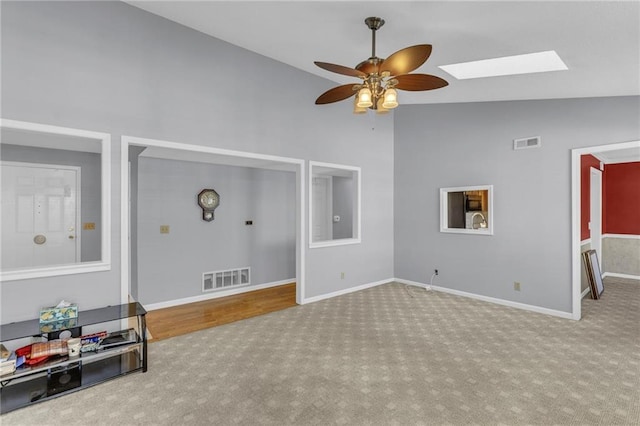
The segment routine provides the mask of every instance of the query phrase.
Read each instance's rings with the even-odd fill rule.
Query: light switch
[[[161,225],[160,228],[160,233],[163,234],[168,234],[170,231],[170,226],[168,225]]]

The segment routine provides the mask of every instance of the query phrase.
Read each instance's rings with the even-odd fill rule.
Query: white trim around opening
[[[577,320],[581,319],[581,258],[580,247],[581,243],[580,238],[581,214],[581,156],[587,154],[633,148],[640,148],[640,140],[581,148],[571,149],[572,162],[571,187],[571,228],[572,242],[571,246],[572,272],[572,319]]]
[[[309,233],[308,238],[309,244],[309,248],[320,248],[361,243],[361,233],[362,229],[361,222],[362,197],[361,174],[361,167],[314,161],[309,161],[308,192],[309,190],[309,204],[308,213]],[[335,239],[331,238],[323,241],[314,241],[313,228],[314,228],[313,211],[313,200],[314,196],[313,191],[313,181],[315,173],[319,169],[334,169],[333,171],[326,174],[326,176],[340,176],[342,171],[352,175],[355,180],[355,198],[353,207],[352,222],[352,238],[347,238]],[[330,217],[328,226],[332,225]]]
[[[0,118],[0,128],[29,132],[37,136],[40,144],[47,139],[42,135],[70,136],[64,140],[64,146],[61,145],[61,139],[54,138],[56,145],[50,143],[42,145],[30,141],[26,146],[35,146],[47,148],[66,149],[74,151],[100,153],[101,157],[100,163],[101,189],[100,195],[101,203],[101,256],[99,261],[83,262],[73,264],[57,265],[9,271],[0,271],[0,282],[9,281],[104,271],[111,270],[111,145],[111,134],[85,130]]]
[[[121,177],[121,300],[123,304],[129,301],[129,226],[129,170],[128,166],[129,158],[129,146],[140,146],[150,148],[156,148],[160,151],[172,150],[178,154],[199,154],[201,161],[222,164],[245,165],[249,167],[282,169],[282,167],[295,171],[296,175],[296,303],[302,304],[305,296],[305,214],[305,161],[300,159],[223,149],[211,147],[122,135],[121,140],[121,159],[120,163]],[[247,286],[248,291],[253,289]]]

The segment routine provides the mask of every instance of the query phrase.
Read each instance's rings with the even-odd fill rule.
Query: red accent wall
[[[599,160],[591,154],[581,155],[581,223],[581,241],[590,238],[590,232],[588,226],[590,219],[590,167],[600,170],[600,160]],[[604,179],[604,173],[603,175],[603,181]]]
[[[629,162],[631,163],[611,164],[606,165],[603,175],[603,233],[620,234],[629,234],[640,235],[640,162]]]

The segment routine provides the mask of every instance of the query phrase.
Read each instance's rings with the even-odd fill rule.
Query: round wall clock
[[[203,209],[203,214],[202,219],[206,221],[210,221],[214,220],[214,211],[218,206],[220,202],[220,198],[218,193],[213,189],[204,189],[197,195],[198,205]]]

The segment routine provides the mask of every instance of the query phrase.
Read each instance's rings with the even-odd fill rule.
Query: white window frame
[[[474,235],[494,235],[494,222],[495,212],[493,202],[493,185],[477,185],[475,186],[464,186],[458,187],[440,188],[440,232],[447,233],[452,233]],[[477,191],[483,191],[488,190],[488,211],[487,228],[470,229],[464,228],[450,228],[448,225],[448,192],[454,192]]]
[[[84,130],[6,119],[0,119],[0,128],[10,129],[64,136],[68,136],[95,140],[100,143],[101,165],[101,260],[93,262],[85,262],[73,264],[46,266],[42,267],[0,271],[0,282],[86,273],[111,270],[111,175],[110,171],[111,141],[111,134]],[[83,151],[82,141],[78,140],[78,143],[67,148],[71,150]]]
[[[361,168],[356,166],[351,166],[313,161],[309,161],[308,189],[309,199],[308,215],[309,225],[309,248],[319,248],[355,244],[361,244]],[[314,168],[329,168],[353,172],[353,175],[356,181],[355,184],[356,189],[355,210],[353,213],[353,238],[334,239],[323,241],[313,241],[313,184]]]

